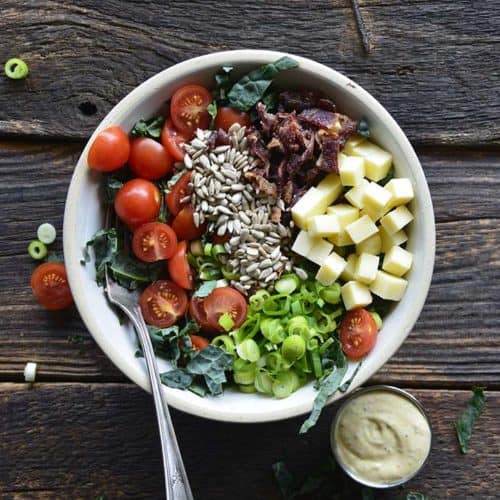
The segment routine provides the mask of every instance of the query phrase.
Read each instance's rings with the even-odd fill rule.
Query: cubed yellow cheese
[[[322,195],[324,199],[327,203],[323,211],[323,214],[326,210],[327,206],[333,203],[340,195],[343,191],[343,187],[339,175],[331,173],[325,176],[325,178],[321,181],[319,183],[316,188]]]
[[[408,203],[410,201],[414,198],[414,191],[411,182],[408,178],[396,178],[389,181],[384,187],[387,190],[391,193],[392,197],[390,202],[390,206],[393,207]]]
[[[369,183],[366,179],[362,179],[362,181],[356,186],[352,188],[346,192],[345,197],[352,205],[360,209],[362,209],[364,205],[363,204],[364,191]]]
[[[313,238],[307,231],[301,230],[298,234],[292,246],[291,250],[296,253],[304,257],[306,257],[310,251],[313,246],[319,241],[319,238]]]
[[[371,254],[366,253],[362,253],[358,257],[354,273],[355,280],[365,284],[370,284],[375,278],[377,271],[378,271],[379,257]]]
[[[355,207],[349,204],[343,203],[330,206],[327,210],[327,214],[334,215],[337,217],[340,227],[345,229],[346,226],[359,218],[359,210]]]
[[[393,234],[405,227],[409,222],[413,220],[413,216],[406,206],[402,205],[393,210],[383,217],[382,217],[380,221],[387,233]]]
[[[355,156],[359,156],[363,158],[365,162],[365,176],[372,181],[377,181],[386,177],[392,164],[392,155],[378,146],[367,140],[366,140],[357,144],[351,148],[348,154]]]
[[[330,253],[323,262],[316,275],[316,280],[320,282],[323,286],[328,286],[334,283],[338,278],[348,263],[340,256],[335,252]]]
[[[353,153],[353,149],[358,145],[364,141],[366,139],[362,136],[357,135],[352,137],[346,142],[343,152],[347,155],[352,155]]]
[[[372,301],[372,297],[369,288],[365,285],[356,281],[350,281],[342,286],[341,290],[341,294],[343,301],[346,310],[350,310],[359,307],[363,307],[370,304]]]
[[[354,243],[357,244],[375,234],[378,232],[378,228],[374,223],[369,216],[365,215],[360,218],[346,227],[346,230],[349,235]]]
[[[391,200],[392,196],[391,192],[386,189],[375,182],[370,182],[365,188],[363,192],[363,199],[362,197],[363,208],[366,210],[383,211],[389,204]]]
[[[351,281],[355,279],[354,274],[358,256],[355,254],[350,254],[347,258],[347,262],[345,267],[343,271],[340,276],[345,281]]]
[[[383,262],[382,269],[387,272],[400,277],[402,276],[412,267],[413,257],[412,253],[398,246],[393,246],[385,255]]]
[[[389,234],[384,228],[383,226],[379,226],[379,232],[381,239],[382,248],[381,249],[382,253],[386,253],[394,246],[398,246],[404,243],[408,240],[408,236],[404,230],[400,230],[393,234]]]
[[[332,202],[327,202],[328,198],[315,187],[311,187],[295,204],[292,208],[291,211],[293,219],[297,226],[302,229],[308,229],[308,220],[315,215],[323,214],[328,206]]]
[[[389,207],[382,209],[375,209],[368,207],[364,207],[360,212],[360,218],[364,215],[368,215],[374,222],[378,221],[381,217],[385,215],[390,208],[391,207]]]
[[[370,285],[370,290],[378,296],[386,300],[400,301],[407,287],[407,280],[379,270],[374,280]]]
[[[339,233],[335,234],[328,238],[329,240],[330,241],[338,247],[342,247],[352,245],[354,244],[351,238],[345,229],[342,229]]]
[[[327,241],[323,239],[319,239],[311,248],[306,256],[307,259],[319,265],[322,265],[324,261],[333,249],[333,245]]]
[[[356,245],[356,252],[358,255],[362,253],[366,253],[374,255],[380,254],[382,250],[382,246],[381,237],[379,233],[377,233],[362,241]]]
[[[312,237],[327,237],[332,236],[340,232],[340,226],[337,217],[334,215],[317,215],[310,218],[308,225],[308,231]]]
[[[338,163],[340,179],[343,186],[355,186],[361,183],[365,172],[363,157],[347,156],[341,153],[338,156]]]

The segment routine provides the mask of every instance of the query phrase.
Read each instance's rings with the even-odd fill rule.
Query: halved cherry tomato
[[[137,258],[144,262],[153,262],[168,259],[176,252],[178,242],[176,235],[172,228],[166,224],[158,222],[151,222],[142,225],[135,230],[132,241],[132,248],[134,253]]]
[[[238,291],[230,287],[221,287],[213,290],[204,300],[204,307],[209,325],[213,331],[222,332],[226,331],[219,324],[219,318],[226,313],[230,316],[234,323],[234,328],[238,328],[245,321],[247,314],[247,303],[245,297]]]
[[[46,262],[37,267],[32,274],[31,279],[31,286],[37,300],[41,305],[50,310],[59,310],[68,307],[73,301],[67,278],[65,267],[62,262]]]
[[[188,305],[188,299],[185,291],[174,283],[167,280],[161,280],[153,283],[146,288],[142,293],[139,299],[139,304],[146,323],[162,328],[166,328],[176,323],[178,319],[184,315]]]
[[[166,199],[166,203],[170,213],[175,216],[181,211],[182,207],[186,205],[186,203],[181,203],[181,199],[185,197],[187,193],[187,186],[191,178],[192,172],[186,172],[175,184],[172,188],[170,192],[166,194],[165,199]]]
[[[340,327],[340,337],[342,348],[347,357],[351,359],[358,359],[366,355],[373,347],[376,341],[377,335],[377,326],[371,314],[366,309],[358,308],[347,312],[342,321]]]
[[[112,171],[122,167],[128,161],[130,153],[130,142],[126,133],[119,126],[112,126],[99,133],[92,144],[89,150],[87,159],[89,167],[96,171],[107,172]]]
[[[187,259],[187,241],[181,241],[177,246],[177,248],[173,256],[169,260],[167,265],[170,278],[180,287],[190,290],[193,288],[194,282],[192,272]]]
[[[115,211],[119,218],[128,226],[132,229],[134,229],[141,225],[151,221],[157,217],[160,209],[160,192],[156,185],[147,180],[135,178],[125,183],[116,194],[114,205]]]
[[[215,128],[217,129],[221,128],[227,132],[231,126],[235,123],[248,127],[251,123],[249,114],[245,112],[229,107],[221,107],[217,109],[217,114],[215,120]]]
[[[200,238],[205,232],[206,228],[206,224],[203,224],[196,228],[193,217],[194,212],[191,206],[188,205],[183,207],[172,222],[172,227],[176,234],[179,240],[192,240]]]
[[[174,159],[178,161],[183,161],[185,153],[182,144],[188,142],[191,138],[191,134],[183,133],[176,129],[171,119],[169,117],[164,123],[161,134],[161,141],[163,145]]]
[[[212,100],[211,93],[204,87],[197,85],[187,85],[177,90],[172,97],[170,107],[170,115],[174,125],[180,131],[184,133],[191,134],[198,128],[204,129],[208,128],[210,121],[210,116],[206,108]]]
[[[209,345],[209,342],[205,337],[192,334],[189,335],[189,336],[191,340],[192,346],[194,350],[198,351],[203,349]]]
[[[204,300],[197,297],[193,296],[190,301],[189,309],[189,313],[196,323],[198,323],[203,331],[206,333],[214,333],[208,322],[206,312],[204,306]]]
[[[153,180],[159,179],[167,174],[172,170],[174,161],[171,155],[162,144],[150,138],[145,137],[141,137],[133,140],[131,144],[129,163],[131,170],[139,177],[144,179]]]

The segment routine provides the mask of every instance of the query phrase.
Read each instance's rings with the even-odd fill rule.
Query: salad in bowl
[[[237,421],[256,421],[283,418],[313,410],[300,428],[303,433],[315,424],[325,404],[360,384],[389,358],[408,334],[423,305],[431,278],[434,253],[433,213],[429,193],[418,161],[402,132],[377,102],[345,77],[309,60],[267,51],[234,51],[188,61],[157,75],[131,93],[105,119],[83,152],[69,191],[65,219],[65,255],[71,287],[82,316],[98,342],[125,373],[145,387],[144,369],[131,326],[119,322],[102,293],[106,268],[114,281],[131,290],[140,289],[139,304],[155,348],[170,403],[179,408],[206,417]]]

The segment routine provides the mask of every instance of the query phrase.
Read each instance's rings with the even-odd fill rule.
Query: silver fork
[[[110,301],[121,309],[130,319],[136,330],[146,363],[152,390],[158,422],[162,450],[166,493],[166,500],[193,500],[192,494],[173,426],[162,386],[151,340],[138,303],[139,295],[137,291],[131,292],[113,281],[106,265],[105,280],[106,292]]]

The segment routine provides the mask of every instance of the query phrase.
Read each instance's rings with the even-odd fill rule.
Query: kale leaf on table
[[[455,428],[461,451],[465,455],[467,452],[468,446],[472,433],[473,427],[478,417],[479,417],[483,410],[486,398],[484,391],[485,387],[472,387],[473,395],[463,413],[455,422]]]

